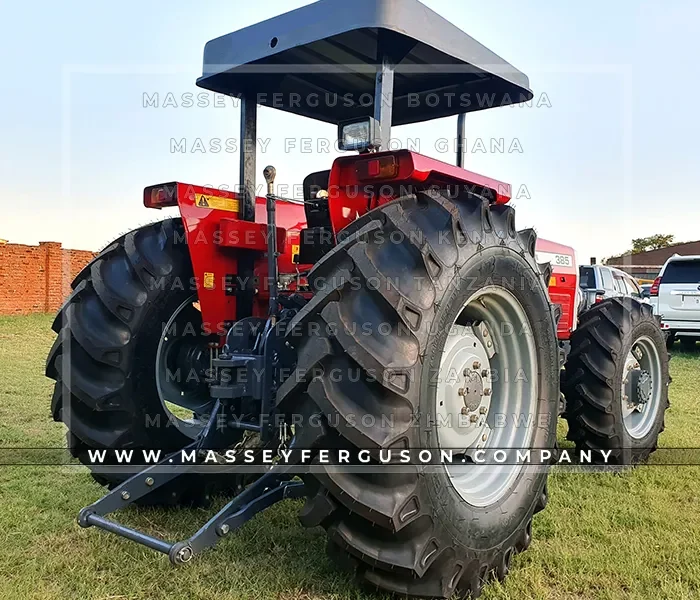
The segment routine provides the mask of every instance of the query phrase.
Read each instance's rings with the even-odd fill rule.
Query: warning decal
[[[204,275],[203,287],[206,289],[212,289],[215,287],[214,280],[214,273],[210,272],[205,272]]]
[[[201,194],[195,194],[195,202],[198,207],[207,208],[232,212],[238,212],[239,208],[239,201],[235,198],[227,198],[216,196]]]

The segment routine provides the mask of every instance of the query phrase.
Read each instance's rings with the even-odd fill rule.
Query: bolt
[[[490,348],[492,347],[492,343],[489,339],[489,341],[487,341],[487,347]]]
[[[480,414],[482,414],[482,415],[487,413],[487,408],[485,406],[481,406],[479,410]]]
[[[489,374],[488,370],[484,369],[481,372],[482,379],[483,378],[485,378],[489,376]]]
[[[130,498],[130,493],[126,490],[121,493],[121,498],[125,501],[129,500]]]
[[[220,532],[222,535],[226,535],[228,534],[230,530],[230,526],[228,524],[224,523],[225,524],[222,524],[220,528]]]
[[[469,370],[465,368],[463,371],[463,376],[466,377],[468,376],[469,372]]]
[[[151,477],[147,477],[145,480],[145,484],[150,487],[151,486],[154,484],[154,479]]]
[[[470,417],[470,422],[475,423],[476,423],[478,419],[477,415],[472,414]]]
[[[488,337],[489,334],[487,329],[483,329],[483,337]]]
[[[481,363],[478,361],[474,361],[472,366],[474,370],[477,370],[481,368]]]
[[[483,391],[483,395],[486,396],[490,396],[491,394],[491,389],[489,388],[485,388]]]
[[[465,389],[463,388],[459,388],[458,393],[459,396],[465,396]]]
[[[482,437],[482,441],[486,441],[488,436],[486,435],[488,434],[483,434]]]
[[[187,546],[181,549],[180,549],[177,556],[179,561],[183,563],[187,562],[191,559],[193,555],[192,550],[189,546]]]
[[[466,406],[461,408],[461,414],[465,416],[469,414],[469,412]]]

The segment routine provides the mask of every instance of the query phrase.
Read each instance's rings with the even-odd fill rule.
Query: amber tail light
[[[143,202],[145,207],[160,209],[164,207],[177,205],[178,197],[178,185],[175,181],[170,183],[160,184],[146,187],[144,190]]]

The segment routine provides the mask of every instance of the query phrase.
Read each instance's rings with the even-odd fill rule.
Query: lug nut
[[[485,378],[489,376],[489,374],[488,370],[484,369],[481,372],[482,379],[483,378]]]
[[[476,423],[478,419],[477,415],[472,414],[470,417],[470,422],[475,423]]]
[[[463,371],[463,376],[466,377],[468,376],[469,372],[469,371],[466,367]]]
[[[487,413],[487,408],[485,406],[481,406],[479,410],[480,414],[484,415],[485,414]]]
[[[130,493],[126,490],[121,493],[121,498],[125,501],[129,500],[130,498]]]
[[[461,408],[461,414],[465,416],[469,414],[469,412],[466,406]]]
[[[477,370],[481,368],[481,363],[478,361],[474,361],[472,366],[474,370]]]
[[[491,394],[491,389],[489,388],[485,388],[483,391],[483,395],[486,396],[490,396]]]
[[[465,394],[465,389],[463,388],[459,388],[458,393],[459,396],[464,396]]]

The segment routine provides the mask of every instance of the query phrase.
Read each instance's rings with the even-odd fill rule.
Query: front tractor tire
[[[478,596],[484,583],[493,577],[502,580],[509,571],[512,556],[530,546],[533,515],[547,504],[547,467],[535,457],[530,465],[496,467],[476,464],[475,451],[502,448],[554,448],[559,400],[559,356],[555,330],[556,313],[548,298],[546,284],[550,274],[534,260],[536,236],[532,230],[516,232],[512,207],[492,205],[473,193],[452,200],[440,193],[418,193],[381,206],[358,219],[339,234],[340,243],[315,266],[308,280],[317,292],[288,328],[288,341],[298,349],[297,372],[280,387],[278,400],[281,411],[306,415],[296,430],[299,440],[314,440],[318,447],[382,450],[457,448],[464,450],[464,465],[396,468],[383,464],[358,472],[317,463],[305,477],[308,498],[299,516],[303,526],[323,526],[329,535],[329,554],[345,564],[354,564],[360,578],[372,588],[418,597]],[[520,428],[511,422],[524,417]],[[507,424],[496,425],[500,415]]]
[[[210,401],[200,366],[209,358],[201,352],[208,338],[202,335],[201,316],[195,305],[196,295],[190,288],[192,269],[180,219],[170,219],[137,229],[119,238],[99,254],[75,279],[72,292],[54,321],[53,328],[58,335],[47,359],[46,375],[56,381],[51,406],[53,419],[66,423],[68,446],[72,454],[87,465],[98,483],[113,488],[140,469],[101,467],[90,464],[88,451],[158,449],[175,452],[192,442],[200,427],[197,416],[206,413]],[[192,474],[177,479],[143,498],[141,504],[197,504],[205,501],[220,483],[216,478],[202,479],[200,475]],[[179,407],[169,404],[165,400],[175,400]],[[176,371],[184,367],[184,374]]]
[[[575,442],[577,451],[590,452],[593,461],[617,465],[630,465],[642,462],[657,448],[659,435],[664,429],[664,415],[668,407],[669,361],[665,337],[649,304],[641,303],[632,297],[608,299],[596,305],[584,314],[571,339],[571,349],[565,366],[562,387],[567,403],[568,438]],[[610,451],[609,460],[604,460],[601,450]]]

